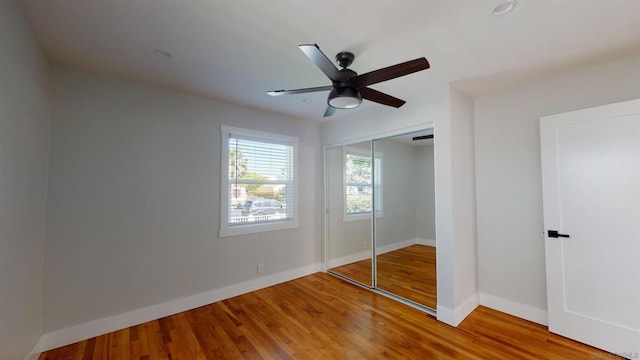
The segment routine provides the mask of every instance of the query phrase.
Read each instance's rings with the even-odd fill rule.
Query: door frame
[[[548,230],[555,230],[562,234],[565,229],[561,228],[561,222],[560,189],[556,181],[558,164],[557,159],[557,141],[556,132],[559,125],[569,125],[609,118],[614,118],[640,114],[640,98],[601,106],[546,116],[540,118],[540,131],[543,207],[546,272],[548,315],[548,323],[549,331],[610,351],[623,351],[619,355],[631,357],[637,357],[640,350],[640,331],[635,329],[630,330],[638,332],[637,345],[635,349],[624,349],[625,345],[634,342],[633,336],[626,327],[619,324],[607,324],[605,320],[593,319],[602,323],[602,327],[606,327],[606,338],[592,334],[588,329],[594,323],[585,315],[572,317],[570,326],[566,324],[567,319],[562,320],[558,319],[571,311],[560,310],[565,308],[564,298],[555,298],[555,294],[564,294],[564,278],[555,275],[564,273],[562,254],[564,237],[556,238],[547,233]],[[640,265],[638,269],[640,274]]]
[[[436,309],[432,309],[417,303],[376,288],[375,285],[376,269],[375,242],[375,211],[372,211],[372,236],[371,240],[372,278],[372,287],[365,286],[359,282],[350,279],[330,271],[329,266],[329,233],[328,214],[329,210],[328,181],[328,167],[327,150],[331,148],[369,141],[371,142],[372,156],[375,156],[373,144],[374,140],[395,136],[428,129],[432,129],[435,138],[437,129],[434,121],[408,127],[366,136],[323,145],[323,215],[324,263],[323,267],[325,272],[333,275],[382,295],[388,297],[431,315],[437,317]],[[451,278],[448,274],[444,274],[439,271],[436,273],[438,285],[446,278]],[[435,227],[438,228],[437,213],[437,201],[435,212],[436,216]],[[435,153],[437,150],[437,142],[434,142],[434,164],[435,162]],[[437,169],[434,165],[434,174]],[[439,241],[436,235],[436,244]],[[437,183],[436,185],[436,194],[437,192]]]

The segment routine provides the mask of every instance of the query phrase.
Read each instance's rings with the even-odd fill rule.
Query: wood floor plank
[[[377,256],[377,287],[434,309],[437,307],[437,296],[436,247],[420,245],[413,245]]]
[[[329,269],[333,272],[346,277],[350,279],[358,282],[367,286],[372,286],[372,263],[370,259],[367,259]]]
[[[174,320],[174,327],[171,331],[172,341],[169,345],[170,353],[176,355],[171,358],[180,358],[198,360],[202,360],[206,359],[203,351],[195,335],[191,326],[188,321],[185,312],[171,316]]]
[[[94,338],[90,339],[85,342],[85,346],[82,352],[82,356],[80,358],[80,356],[77,358],[84,360],[91,360],[93,357],[95,346],[96,340],[97,339]]]
[[[150,359],[157,359],[166,360],[170,359],[168,346],[167,345],[168,338],[164,336],[160,324],[160,320],[156,320],[141,324],[144,328],[144,333],[147,340],[148,354]]]
[[[324,273],[312,275],[115,332],[42,353],[39,360],[76,359],[121,359],[144,360],[167,359],[175,360],[208,359],[478,359],[612,359],[613,355],[550,333],[542,326],[480,306],[458,327],[454,328],[438,321],[422,312]]]
[[[120,330],[108,334],[110,340],[109,355],[108,357],[111,359],[115,359],[130,360],[130,343],[129,328],[124,329]]]
[[[39,356],[39,360],[57,360],[78,359],[79,354],[85,346],[84,342],[78,343],[65,346],[57,349],[55,353],[47,354],[49,353],[44,353]]]

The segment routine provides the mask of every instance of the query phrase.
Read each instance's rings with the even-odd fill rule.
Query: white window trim
[[[356,214],[347,214],[346,195],[346,183],[347,185],[345,167],[347,154],[352,154],[365,157],[370,157],[370,152],[364,149],[355,147],[343,146],[342,165],[343,180],[342,189],[343,198],[342,202],[343,208],[343,221],[346,222],[367,220],[371,220],[371,212],[360,213]],[[380,198],[379,200],[380,211],[375,211],[375,200],[373,206],[377,218],[383,218],[382,171],[383,166],[382,165],[378,167],[380,172],[379,180],[380,184],[375,184],[374,182],[375,174],[372,174],[372,191],[376,193]],[[384,153],[375,151],[375,159],[380,159],[380,164],[382,164],[383,154]],[[378,187],[378,191],[376,192],[376,187]],[[374,169],[374,172],[379,170]]]
[[[287,229],[295,228],[299,227],[298,218],[298,138],[289,136],[253,130],[221,125],[221,186],[220,201],[221,211],[219,236],[224,237]],[[233,134],[284,143],[293,146],[293,184],[292,219],[264,223],[229,226],[228,219],[230,206],[229,191],[229,168],[228,164],[229,158],[229,145],[228,140],[230,134]]]

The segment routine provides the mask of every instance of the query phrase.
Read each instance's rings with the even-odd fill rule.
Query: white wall
[[[452,151],[451,149],[452,169],[452,197],[453,219],[454,252],[455,294],[456,318],[460,320],[478,305],[477,257],[476,212],[475,159],[473,105],[472,99],[452,87],[450,91]]]
[[[14,1],[2,0],[0,4],[0,102],[0,360],[23,359],[34,345],[41,333],[41,325],[45,236],[46,185],[50,107],[47,81],[49,68],[43,54]]]
[[[319,124],[312,122],[287,118],[222,102],[56,65],[52,71],[52,88],[54,100],[51,135],[44,315],[44,331],[49,332],[165,302],[257,279],[256,267],[259,262],[264,263],[266,276],[320,264],[323,255],[322,232],[322,161]],[[219,238],[220,210],[221,124],[299,137],[300,228],[239,236]]]
[[[473,105],[472,100],[455,89],[450,87],[449,106],[449,116],[436,123],[434,143],[435,159],[436,236],[437,245],[438,303],[438,319],[449,324],[456,326],[478,305],[477,287],[477,249],[476,245],[475,190],[473,177],[474,167],[473,124]]]
[[[640,57],[631,57],[600,65],[575,71],[534,83],[478,98],[474,100],[478,229],[479,263],[479,282],[482,304],[543,324],[547,321],[542,201],[539,132],[539,118],[546,115],[606,104],[640,97]]]

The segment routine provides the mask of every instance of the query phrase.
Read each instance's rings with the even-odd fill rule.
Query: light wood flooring
[[[377,287],[436,310],[437,302],[436,247],[420,245],[412,245],[407,247],[377,256]],[[367,259],[335,268],[332,271],[367,285],[371,285],[371,260]]]
[[[39,360],[70,359],[265,359],[533,359],[612,359],[612,355],[550,333],[542,326],[482,307],[477,308],[457,329],[439,322],[422,312],[324,273],[312,275],[160,319],[104,335],[41,354]]]

